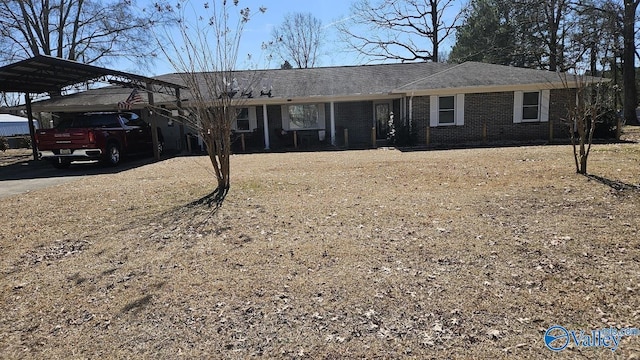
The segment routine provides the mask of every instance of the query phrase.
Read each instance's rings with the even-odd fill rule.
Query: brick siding
[[[513,123],[514,92],[505,92],[466,94],[464,102],[465,117],[463,126],[439,126],[430,128],[430,144],[450,145],[468,142],[483,142],[483,127],[486,123],[486,141],[516,141],[549,140],[550,132],[550,126],[553,126],[553,138],[567,138],[567,126],[560,120],[567,114],[567,104],[575,98],[575,91],[568,89],[551,90],[550,94],[549,115],[550,122]],[[430,100],[428,96],[413,98],[413,121],[419,144],[426,144],[427,131],[430,121]]]
[[[373,126],[373,102],[369,101],[363,102],[347,102],[334,104],[335,116],[336,138],[336,145],[340,146],[344,144],[344,129],[347,128],[349,136],[349,146],[367,146],[371,144],[371,130]]]
[[[551,124],[553,128],[554,139],[566,139],[568,135],[568,126],[561,121],[567,115],[567,104],[575,100],[575,89],[557,89],[550,92],[549,116],[550,122],[513,123],[514,92],[477,93],[465,95],[465,117],[463,126],[439,126],[430,128],[430,145],[451,145],[483,141],[483,127],[486,123],[486,142],[505,141],[518,141],[549,140]],[[336,146],[344,146],[344,128],[348,129],[350,147],[367,147],[371,145],[371,130],[373,126],[373,101],[363,101],[359,102],[334,102]],[[426,145],[427,129],[430,121],[430,96],[413,97],[413,131],[416,136],[417,145]],[[290,146],[291,141],[278,134],[282,127],[281,105],[271,105],[267,107],[271,147],[275,149]],[[330,143],[331,126],[330,103],[325,103],[326,143]],[[393,100],[392,107],[395,117],[397,130],[403,123],[400,110],[401,100]],[[258,126],[256,135],[262,136],[263,112],[262,107],[256,107]]]

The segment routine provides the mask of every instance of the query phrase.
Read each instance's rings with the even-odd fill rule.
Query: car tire
[[[119,164],[121,160],[121,156],[122,156],[119,145],[116,143],[112,142],[107,145],[105,157],[105,163],[110,166],[115,166]]]

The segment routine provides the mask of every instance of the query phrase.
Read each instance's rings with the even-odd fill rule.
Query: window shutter
[[[456,103],[455,112],[456,119],[455,120],[455,124],[458,126],[463,126],[464,124],[464,101],[465,95],[463,94],[457,94],[455,98]]]
[[[290,122],[288,110],[288,106],[286,105],[281,105],[282,123],[282,129],[286,131],[290,130]]]
[[[515,91],[514,94],[514,101],[513,122],[516,123],[520,123],[522,122],[523,112],[523,92],[521,91]]]
[[[249,116],[250,130],[255,130],[253,129],[257,128],[257,121],[256,108],[252,106],[252,107],[247,108],[249,109]]]
[[[541,98],[540,117],[540,121],[543,122],[547,122],[549,121],[549,117],[550,95],[550,90],[542,90],[541,93]]]
[[[437,127],[438,125],[438,117],[439,111],[438,96],[434,95],[430,96],[430,127]]]

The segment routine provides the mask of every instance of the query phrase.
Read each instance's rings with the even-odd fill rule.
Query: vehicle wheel
[[[115,166],[119,164],[121,160],[121,153],[118,144],[112,142],[107,145],[107,149],[106,156],[105,160],[107,164],[111,166]]]
[[[70,161],[60,160],[62,161],[53,161],[51,162],[53,166],[57,169],[65,169],[70,167]]]

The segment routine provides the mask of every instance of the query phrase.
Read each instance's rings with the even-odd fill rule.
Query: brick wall
[[[465,94],[465,120],[463,126],[442,126],[430,128],[430,142],[434,145],[438,144],[449,145],[470,142],[483,142],[483,127],[486,123],[486,141],[512,141],[549,140],[550,126],[553,126],[553,134],[555,139],[567,138],[567,126],[560,121],[567,113],[567,104],[575,98],[575,91],[568,89],[551,90],[550,97],[549,122],[513,123],[514,92],[506,92]],[[428,96],[413,98],[413,119],[417,134],[418,144],[425,144],[427,135],[426,129],[429,125],[430,113],[430,101]]]
[[[336,145],[344,145],[343,129],[347,128],[349,132],[349,146],[367,146],[371,144],[371,130],[373,126],[373,102],[368,101],[362,102],[347,102],[334,104],[336,133]]]

